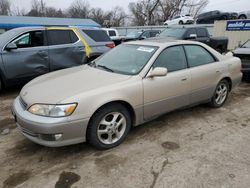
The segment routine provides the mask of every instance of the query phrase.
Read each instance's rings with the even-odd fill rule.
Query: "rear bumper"
[[[42,117],[32,114],[25,110],[20,102],[19,96],[15,100],[12,108],[12,112],[15,118],[17,127],[22,134],[27,138],[32,141],[38,144],[50,147],[57,147],[75,144],[87,141],[86,140],[86,131],[89,119],[74,120],[68,121],[67,118],[58,118]],[[52,139],[56,135],[61,135],[60,139]]]

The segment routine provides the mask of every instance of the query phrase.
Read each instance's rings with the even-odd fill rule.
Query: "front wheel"
[[[185,23],[182,21],[183,20],[179,21],[179,25],[183,25]]]
[[[226,101],[229,94],[229,84],[227,80],[224,80],[220,81],[216,88],[214,95],[211,100],[210,105],[211,107],[218,108],[222,106],[223,106]]]
[[[103,150],[112,148],[117,146],[122,143],[130,130],[131,126],[132,123],[130,114],[128,110],[122,105],[117,103],[114,104],[108,105],[101,108],[94,114],[90,121],[87,131],[87,141],[93,146],[98,149]]]

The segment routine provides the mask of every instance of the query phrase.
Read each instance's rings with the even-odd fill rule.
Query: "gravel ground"
[[[167,114],[151,122],[133,129],[124,143],[118,147],[107,151],[98,151],[85,144],[81,144],[59,148],[48,148],[34,144],[27,140],[16,130],[14,122],[10,112],[10,107],[19,90],[10,89],[0,95],[0,187],[37,188],[83,188],[93,187],[108,188],[177,188],[187,187],[194,188],[198,187],[225,188],[247,188],[250,184],[250,84],[243,83],[233,91],[224,107],[219,109],[212,109],[204,105]]]

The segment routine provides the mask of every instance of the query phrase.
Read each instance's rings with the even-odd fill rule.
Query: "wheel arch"
[[[243,17],[247,18],[247,15],[245,14],[241,14],[237,17],[240,18],[241,16],[245,16]]]
[[[222,78],[220,81],[225,80],[229,83],[229,91],[233,90],[232,89],[232,79],[231,78],[227,76],[227,77]]]
[[[105,107],[106,106],[114,104],[120,104],[124,106],[129,112],[131,116],[132,121],[132,125],[133,127],[136,123],[136,114],[134,109],[130,103],[126,101],[122,100],[112,100],[114,101],[107,102],[104,104],[103,104],[97,108],[93,114],[91,116],[90,121],[97,112],[100,109]]]

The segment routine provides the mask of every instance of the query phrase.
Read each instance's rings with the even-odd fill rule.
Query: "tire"
[[[182,21],[183,20],[179,21],[179,25],[183,25],[185,23]]]
[[[239,18],[240,19],[246,19],[248,18],[244,15],[240,15]]]
[[[221,20],[228,20],[227,16],[223,16],[222,15]]]
[[[105,150],[110,149],[119,145],[123,142],[130,130],[132,123],[131,116],[128,110],[122,105],[118,103],[114,103],[103,107],[98,110],[97,111],[92,117],[88,126],[87,131],[87,142],[91,145],[97,149],[101,150]]]
[[[209,103],[211,107],[215,108],[219,108],[223,106],[226,101],[228,97],[229,93],[230,90],[228,81],[224,79],[225,80],[220,81],[217,86],[213,96],[210,103]]]

